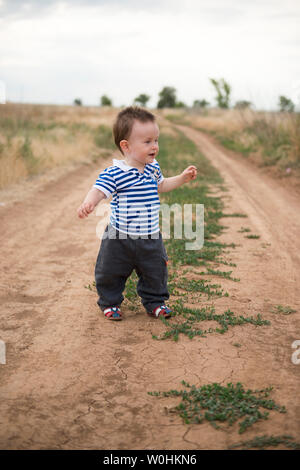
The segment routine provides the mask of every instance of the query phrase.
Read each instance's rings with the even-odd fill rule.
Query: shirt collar
[[[124,160],[113,159],[113,165],[117,166],[121,169],[125,171],[129,171],[129,170],[134,168],[133,166],[129,166]]]
[[[113,159],[113,165],[117,166],[124,171],[129,171],[131,169],[138,169],[134,167],[129,165],[123,160]],[[157,161],[155,160],[152,162],[154,163]],[[145,167],[145,169],[147,165],[146,163]]]

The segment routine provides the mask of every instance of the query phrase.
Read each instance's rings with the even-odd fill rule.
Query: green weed
[[[35,173],[38,171],[39,160],[34,156],[31,146],[30,138],[26,135],[24,143],[20,146],[19,151],[20,155],[23,159],[30,174]]]
[[[160,316],[160,319],[168,329],[160,337],[153,335],[153,339],[160,340],[171,338],[177,342],[181,333],[192,339],[196,336],[206,337],[207,334],[214,333],[224,334],[228,330],[229,326],[233,326],[247,324],[252,324],[257,326],[270,325],[270,322],[262,319],[260,314],[257,314],[256,318],[250,317],[245,317],[241,315],[237,316],[229,309],[222,314],[216,314],[214,306],[203,307],[199,309],[195,308],[190,308],[184,307],[182,300],[178,298],[171,307],[173,313],[171,321]],[[207,330],[203,330],[195,327],[195,324],[203,321],[213,321],[218,323],[220,327],[216,328],[210,328]],[[186,321],[174,322],[175,317],[182,318]]]
[[[248,156],[251,152],[255,151],[255,147],[252,145],[245,145],[237,138],[231,137],[233,138],[223,136],[221,135],[216,135],[217,140],[226,148],[233,151],[238,152],[244,155],[244,156]]]
[[[296,313],[296,310],[293,309],[289,306],[283,307],[285,306],[279,305],[276,306],[274,306],[272,310],[271,309],[272,313],[288,315],[292,313]]]
[[[258,436],[250,440],[245,441],[229,446],[228,449],[232,449],[240,447],[244,449],[256,448],[262,450],[263,450],[267,447],[277,447],[278,445],[282,445],[288,448],[295,450],[300,450],[300,443],[294,442],[294,437],[287,435],[272,436],[265,435],[261,436]]]
[[[218,383],[214,383],[197,387],[182,381],[181,383],[188,389],[179,391],[175,390],[171,390],[167,392],[148,392],[149,395],[165,397],[175,396],[179,396],[183,399],[178,406],[171,408],[171,412],[178,414],[186,424],[208,422],[217,429],[224,429],[226,428],[216,423],[227,423],[227,427],[232,425],[237,421],[239,425],[239,433],[241,434],[254,424],[259,421],[268,419],[269,411],[261,411],[261,409],[270,410],[275,410],[281,413],[286,413],[285,407],[277,405],[273,400],[268,399],[273,387],[266,388],[261,390],[245,390],[242,384],[238,381],[236,384],[228,383],[227,386],[223,386]]]

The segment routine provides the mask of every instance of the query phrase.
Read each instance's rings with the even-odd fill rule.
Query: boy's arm
[[[77,210],[78,216],[79,218],[83,218],[88,216],[94,209],[99,202],[107,197],[101,190],[94,187],[92,187],[83,202]]]
[[[158,191],[159,193],[166,192],[170,191],[182,185],[184,182],[182,175],[180,173],[180,175],[172,177],[166,178],[164,178],[162,182],[158,185]]]
[[[179,175],[173,177],[165,178],[163,180],[158,186],[158,191],[159,193],[164,192],[168,192],[178,187],[187,182],[196,178],[197,174],[197,168],[194,166],[189,166]]]

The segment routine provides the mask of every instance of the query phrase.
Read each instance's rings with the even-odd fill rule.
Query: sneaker
[[[107,318],[110,320],[122,320],[122,313],[117,305],[113,307],[109,307],[107,308],[103,311],[106,318]]]
[[[172,310],[166,306],[164,304],[153,309],[151,312],[147,311],[147,314],[152,317],[155,318],[157,318],[161,316],[165,318],[168,318],[172,316]]]

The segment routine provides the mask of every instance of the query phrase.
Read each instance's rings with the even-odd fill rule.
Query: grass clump
[[[162,340],[170,338],[177,342],[181,333],[192,339],[196,336],[206,337],[207,334],[216,333],[223,334],[228,331],[229,327],[232,326],[247,324],[252,324],[257,326],[270,325],[270,321],[262,319],[260,314],[257,314],[256,318],[252,317],[245,317],[241,315],[237,316],[228,308],[223,314],[215,314],[215,306],[202,307],[201,309],[184,307],[181,299],[179,299],[171,306],[173,313],[171,322],[161,316],[160,319],[165,325],[167,329],[162,336],[158,337],[153,335],[153,339]],[[203,330],[195,326],[198,323],[204,321],[213,321],[218,323],[219,327],[215,328],[211,328]],[[178,317],[179,322],[174,322],[174,317]],[[180,319],[184,319],[184,321],[180,321]]]
[[[245,143],[240,140],[238,135],[236,136],[228,137],[221,135],[216,135],[218,141],[226,148],[233,151],[238,152],[242,154],[247,157],[251,152],[255,151],[255,146],[250,144],[246,145],[245,144]]]
[[[286,413],[285,407],[278,405],[272,400],[268,398],[273,387],[271,387],[260,390],[245,390],[242,384],[238,381],[236,384],[228,383],[227,386],[223,386],[218,383],[214,383],[197,387],[182,381],[181,383],[188,389],[179,391],[175,390],[171,390],[167,392],[148,392],[149,395],[168,397],[173,396],[180,396],[182,400],[179,405],[169,410],[180,416],[186,424],[195,423],[200,424],[207,420],[214,428],[224,430],[226,426],[221,426],[216,423],[227,423],[227,427],[232,425],[237,421],[239,425],[239,435],[244,432],[255,423],[259,421],[268,419],[269,411],[261,411],[261,409],[270,410],[275,410],[281,413]]]
[[[203,293],[208,295],[208,299],[214,296],[220,297],[225,294],[223,294],[223,289],[219,289],[221,286],[218,284],[209,284],[210,281],[203,279],[196,280],[194,279],[188,279],[185,277],[180,277],[180,283],[178,284],[172,283],[178,288],[184,289],[188,292],[198,292]],[[177,295],[179,294],[174,294]]]
[[[296,313],[296,310],[291,308],[290,306],[285,306],[285,307],[281,305],[276,305],[278,306],[274,306],[272,310],[271,309],[272,313],[288,315],[292,313]]]
[[[272,436],[264,435],[262,436],[258,436],[253,439],[234,444],[228,447],[228,449],[232,449],[240,447],[244,449],[256,448],[262,450],[268,447],[277,447],[278,445],[282,445],[290,449],[296,450],[300,450],[300,443],[294,441],[294,437],[287,435]]]
[[[132,275],[128,278],[126,282],[124,295],[126,299],[127,299],[132,302],[136,300],[137,300],[138,296],[136,289],[137,287],[137,275],[135,271],[133,271]]]
[[[189,125],[190,123],[187,117],[184,113],[180,113],[182,114],[169,114],[165,116],[165,120],[166,119],[175,124]]]
[[[94,138],[94,142],[96,145],[98,147],[110,150],[115,150],[116,148],[113,138],[113,136],[112,131],[110,127],[103,125],[99,125],[95,131]]]

